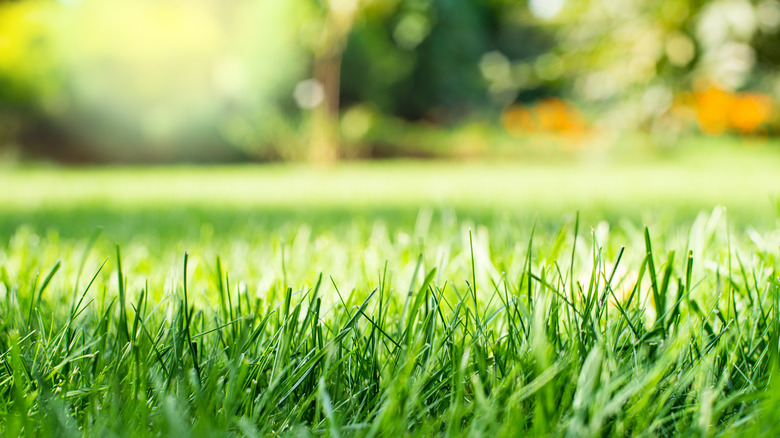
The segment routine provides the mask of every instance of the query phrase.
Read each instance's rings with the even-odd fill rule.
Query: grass
[[[769,158],[742,158],[754,167],[724,166],[715,156],[709,164],[655,162],[645,167],[605,164],[590,168],[566,164],[546,168],[518,165],[392,163],[310,171],[304,168],[182,169],[16,169],[0,174],[3,186],[20,188],[2,193],[0,267],[0,425],[5,436],[32,434],[49,436],[274,435],[383,436],[412,435],[705,436],[772,433],[780,421],[779,375],[780,281],[777,274],[780,239],[772,196],[778,189]]]

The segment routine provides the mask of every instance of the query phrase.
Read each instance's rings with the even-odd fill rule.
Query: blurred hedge
[[[780,3],[776,0],[653,1],[569,0],[285,0],[220,2],[209,0],[82,0],[78,1],[0,0],[0,144],[17,144],[29,154],[53,156],[67,160],[194,160],[297,159],[307,157],[309,145],[322,125],[315,116],[320,107],[335,104],[339,112],[324,119],[338,130],[337,153],[344,157],[443,154],[400,144],[392,131],[420,123],[425,133],[477,123],[495,127],[495,136],[521,141],[528,136],[644,131],[665,144],[689,133],[772,136],[778,124],[774,101],[780,93],[780,50],[775,42],[780,24]],[[318,61],[326,57],[339,66],[335,97],[317,73]],[[464,138],[474,138],[472,129],[466,128]]]

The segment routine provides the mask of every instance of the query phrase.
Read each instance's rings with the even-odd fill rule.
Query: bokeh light
[[[682,136],[701,134],[743,136],[774,135],[780,121],[773,111],[780,92],[780,54],[775,43],[780,27],[780,0],[714,0],[696,3],[680,0],[662,0],[651,9],[642,3],[606,0],[505,2],[501,1],[453,0],[451,7],[439,0],[283,0],[218,2],[214,0],[84,0],[76,1],[20,0],[0,3],[0,148],[15,147],[63,158],[53,150],[69,148],[88,160],[101,157],[120,161],[143,157],[149,161],[187,159],[197,155],[204,160],[338,159],[359,156],[417,156],[460,155],[459,147],[440,147],[450,137],[454,146],[474,139],[472,127],[485,122],[501,129],[483,129],[488,137],[571,136],[589,130],[614,139],[621,133],[646,133],[668,146]],[[440,133],[437,141],[411,139],[400,131]],[[489,155],[490,147],[466,147]],[[474,143],[489,144],[495,139],[485,138]]]
[[[285,98],[304,71],[307,60],[299,35],[306,13],[303,2],[294,1],[234,2],[162,0],[84,0],[79,2],[59,3],[36,1],[2,3],[0,11],[0,74],[18,83],[24,83],[49,117],[67,125],[77,136],[104,147],[141,147],[145,144],[173,147],[185,140],[193,146],[203,137],[214,141],[224,120],[272,111],[276,99]],[[262,125],[263,119],[256,116],[254,123]]]

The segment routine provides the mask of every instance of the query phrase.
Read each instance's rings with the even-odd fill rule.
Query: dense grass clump
[[[766,434],[779,424],[780,414],[778,231],[733,230],[717,215],[702,215],[689,225],[655,229],[602,223],[587,231],[576,216],[556,230],[497,219],[485,227],[451,218],[446,229],[422,212],[415,229],[390,231],[383,225],[314,231],[305,226],[262,236],[259,256],[235,238],[222,246],[228,258],[211,257],[207,248],[180,255],[172,268],[159,255],[131,245],[108,251],[104,237],[65,241],[54,233],[41,237],[29,229],[19,229],[0,253],[0,422],[5,437],[24,434],[120,436],[311,435],[349,436],[450,435],[491,436],[551,435],[558,436],[646,436]],[[228,270],[234,264],[247,278],[235,278]]]

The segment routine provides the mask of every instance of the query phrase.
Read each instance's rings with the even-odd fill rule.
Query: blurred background
[[[397,157],[458,158],[604,155],[635,147],[666,152],[684,139],[720,136],[748,145],[768,146],[780,127],[776,109],[780,91],[780,0],[527,0],[0,0],[0,155],[8,161],[44,160],[68,163],[118,163],[314,161],[319,162]]]

